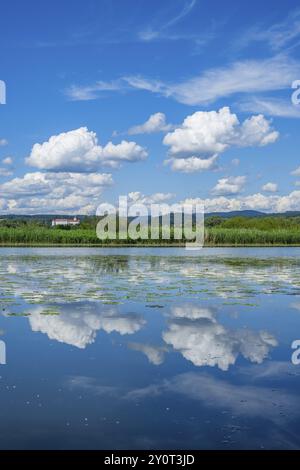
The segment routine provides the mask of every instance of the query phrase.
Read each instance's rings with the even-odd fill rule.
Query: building
[[[61,218],[53,219],[52,222],[52,227],[57,226],[75,226],[80,224],[80,220],[78,218],[74,217],[75,218]]]

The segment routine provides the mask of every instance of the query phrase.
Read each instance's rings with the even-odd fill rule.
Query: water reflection
[[[136,256],[50,256],[24,256],[19,257],[13,256],[1,256],[0,261],[0,272],[1,280],[0,295],[3,304],[11,302],[18,296],[30,303],[73,302],[81,302],[85,300],[119,304],[129,300],[150,302],[154,299],[164,302],[171,302],[178,297],[200,300],[209,297],[220,298],[223,302],[233,301],[241,304],[250,303],[258,294],[271,295],[277,294],[300,295],[300,261],[289,258],[283,259],[279,258],[262,260],[243,258],[180,257]]]
[[[50,338],[82,349],[94,342],[98,331],[102,330],[108,333],[115,331],[122,335],[132,334],[138,331],[145,325],[145,321],[140,314],[129,313],[125,315],[120,314],[116,308],[104,308],[100,305],[92,303],[90,304],[75,304],[58,306],[55,316],[47,314],[42,306],[37,306],[32,309],[29,317],[29,321],[32,331],[44,333]]]
[[[163,323],[161,334],[162,345],[153,345],[147,342],[129,342],[128,347],[132,350],[143,353],[153,365],[161,365],[164,361],[166,354],[173,351],[178,352],[186,359],[199,367],[208,366],[212,367],[216,366],[226,372],[230,365],[234,365],[239,355],[253,363],[261,363],[268,355],[270,350],[278,344],[276,338],[268,332],[263,330],[254,331],[248,328],[227,328],[218,320],[218,309],[186,302],[181,305],[171,307],[169,313],[161,313],[167,320],[167,329],[163,329]],[[83,349],[95,342],[97,333],[101,330],[107,333],[117,332],[121,335],[132,335],[136,333],[148,323],[142,314],[134,313],[121,313],[117,307],[108,307],[98,303],[84,303],[58,304],[53,308],[38,306],[31,307],[27,314],[29,323],[33,332],[40,332],[47,335],[49,339],[54,340]]]
[[[163,337],[164,341],[182,354],[184,358],[188,359],[196,366],[217,366],[224,371],[228,370],[229,366],[234,364],[239,354],[252,362],[261,363],[267,356],[271,348],[277,345],[275,337],[266,331],[253,331],[249,329],[230,329],[225,327],[218,321],[215,309],[197,307],[193,305],[185,304],[171,308],[171,313],[168,330],[163,333]]]
[[[291,362],[291,342],[300,336],[299,300],[300,264],[297,258],[280,257],[279,250],[275,258],[227,256],[172,256],[156,251],[135,251],[133,255],[91,251],[78,255],[78,250],[56,251],[50,257],[36,250],[23,250],[19,256],[0,249],[0,334],[7,347],[7,364],[1,367],[0,382],[1,416],[0,431],[1,439],[0,448],[95,448],[118,449],[148,448],[153,449],[218,448],[300,448],[300,408],[297,403],[300,390],[300,371]]]

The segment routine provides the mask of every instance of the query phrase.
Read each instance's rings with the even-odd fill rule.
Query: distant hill
[[[209,212],[205,214],[206,217],[215,216],[223,217],[227,219],[229,219],[232,217],[299,217],[300,215],[300,211],[275,212],[269,213],[271,212],[265,212],[246,210],[245,211],[241,211],[219,212]]]
[[[289,211],[281,213],[267,213],[259,211],[251,210],[244,210],[240,211],[218,212],[210,212],[205,214],[206,218],[213,216],[218,216],[223,218],[244,217],[252,218],[259,217],[278,217],[282,216],[287,217],[295,217],[300,216],[300,211]],[[18,214],[4,214],[0,216],[0,220],[6,219],[25,220],[37,220],[41,221],[50,222],[54,218],[61,218],[65,217],[72,218],[76,217],[82,220],[93,216],[89,216],[81,214],[41,214],[33,214],[35,215],[26,214],[22,215]],[[171,214],[171,222],[173,218]],[[128,218],[133,219],[134,217]]]
[[[225,218],[240,217],[263,217],[268,216],[274,214],[268,214],[263,212],[252,210],[244,210],[240,211],[220,212],[216,212],[206,213],[205,216],[208,217],[213,216],[217,216]]]
[[[300,216],[300,211],[288,211],[281,213],[268,213],[252,210],[243,210],[241,211],[219,212],[206,213],[205,215],[206,217],[213,216],[219,216],[224,218],[241,217],[271,217],[269,216],[276,217],[293,217]]]

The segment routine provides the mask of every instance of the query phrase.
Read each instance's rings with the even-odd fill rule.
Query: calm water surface
[[[0,366],[0,449],[228,449],[268,448],[289,449],[300,448],[300,366],[292,363],[291,343],[300,337],[300,248],[285,248],[205,249],[199,252],[173,248],[132,249],[64,248],[43,249],[1,248],[0,253],[0,362],[7,362]]]

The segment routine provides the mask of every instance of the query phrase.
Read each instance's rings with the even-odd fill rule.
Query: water
[[[4,364],[0,366],[0,449],[201,449],[300,449],[300,408],[298,401],[300,386],[300,366],[292,363],[291,343],[300,337],[300,248],[206,249],[192,252],[174,248],[151,249],[3,248],[0,252],[0,338],[7,351],[0,350]]]

